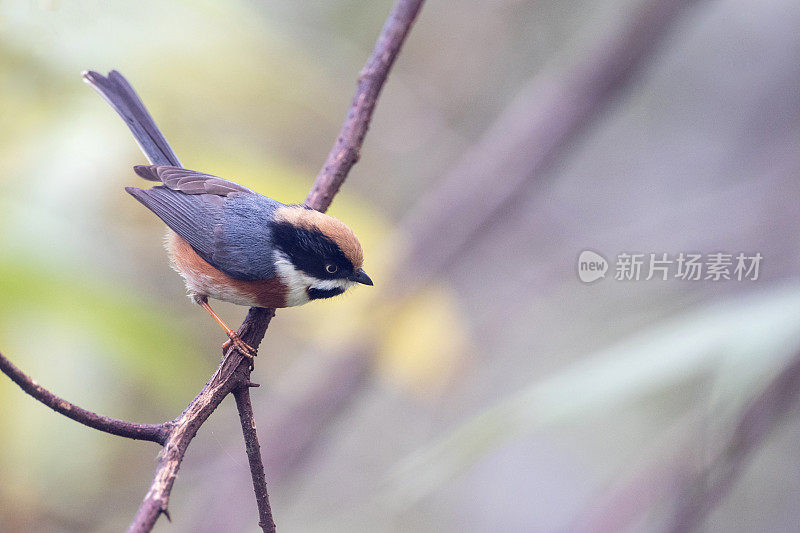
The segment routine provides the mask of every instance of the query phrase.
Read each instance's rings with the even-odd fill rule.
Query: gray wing
[[[282,204],[235,183],[218,177],[177,167],[163,166],[136,166],[135,170],[138,175],[151,181],[159,181],[163,184],[146,190],[127,187],[128,192],[165,222],[170,228],[187,241],[206,262],[236,279],[247,280],[267,279],[275,275],[271,257],[264,257],[263,253],[271,253],[270,237],[267,223],[275,209]]]
[[[171,229],[187,241],[203,259],[210,263],[212,258],[215,246],[214,239],[214,229],[218,222],[223,207],[224,199],[218,196],[210,195],[197,195],[191,196],[168,188],[164,186],[158,186],[145,190],[126,186],[125,190],[154,213]]]
[[[155,165],[147,166],[139,165],[134,167],[134,171],[141,177],[150,181],[162,182],[167,188],[190,195],[207,194],[222,196],[237,192],[255,194],[252,190],[230,181],[208,174],[175,166]]]

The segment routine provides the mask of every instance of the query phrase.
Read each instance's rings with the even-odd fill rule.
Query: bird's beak
[[[349,279],[352,281],[362,284],[372,286],[373,282],[363,269],[357,269]]]

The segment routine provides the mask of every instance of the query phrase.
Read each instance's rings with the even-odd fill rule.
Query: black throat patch
[[[308,288],[307,293],[310,300],[330,298],[338,295],[343,293],[344,289],[340,287],[338,287],[331,289],[326,289]]]

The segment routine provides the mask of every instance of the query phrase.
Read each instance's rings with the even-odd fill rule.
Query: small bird
[[[223,351],[232,343],[245,356],[252,358],[256,353],[214,311],[208,303],[209,298],[252,307],[279,308],[302,305],[312,300],[328,298],[341,294],[356,284],[374,285],[363,269],[363,254],[361,244],[351,229],[339,220],[302,205],[286,205],[231,181],[183,167],[131,85],[119,72],[112,70],[107,77],[93,71],[85,71],[82,76],[124,119],[151,165],[134,167],[134,172],[143,179],[161,183],[149,189],[126,187],[126,191],[167,224],[166,246],[173,268],[183,277],[190,298],[205,309],[226,332],[230,340],[223,345]]]

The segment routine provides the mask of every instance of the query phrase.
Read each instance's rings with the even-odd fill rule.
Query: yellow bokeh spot
[[[377,369],[385,378],[401,386],[423,394],[434,394],[446,386],[461,362],[469,346],[467,329],[461,316],[454,295],[443,287],[432,287],[412,295],[391,313],[390,319],[386,321],[378,355]]]

